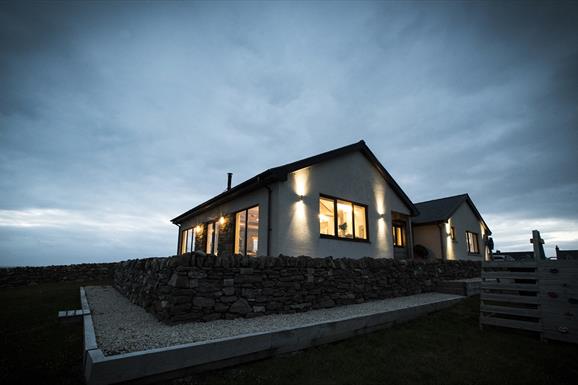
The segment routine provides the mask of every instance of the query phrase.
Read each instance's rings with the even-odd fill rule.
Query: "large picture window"
[[[466,241],[468,253],[473,254],[479,254],[478,234],[473,232],[466,231]]]
[[[217,221],[208,223],[207,228],[207,234],[206,253],[211,254],[218,255],[218,250],[219,228],[219,222]]]
[[[234,253],[250,256],[257,256],[258,250],[259,215],[259,207],[257,206],[237,212],[235,218],[235,244]]]
[[[405,247],[406,245],[406,233],[405,224],[401,222],[395,222],[392,224],[393,238],[393,243],[395,247]]]
[[[367,225],[367,206],[337,198],[325,196],[320,196],[319,203],[319,213],[320,235],[326,238],[332,238],[358,240],[368,240]]]
[[[183,254],[191,252],[195,250],[195,231],[194,227],[189,229],[183,230],[181,233],[181,254]]]

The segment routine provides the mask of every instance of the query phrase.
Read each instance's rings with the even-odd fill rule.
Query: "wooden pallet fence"
[[[569,342],[578,343],[578,261],[574,260],[558,260],[556,261],[540,261],[538,265],[538,277],[540,285],[539,298],[541,306],[543,329],[543,337],[547,339],[558,340]]]
[[[573,260],[565,261],[547,261],[511,262],[488,262],[482,264],[481,303],[480,308],[480,326],[489,325],[521,329],[539,332],[543,338],[578,343],[578,261]]]
[[[537,269],[537,264],[533,262],[490,262],[482,264],[481,303],[480,308],[480,326],[488,325],[508,327],[541,332],[542,326],[540,308],[538,295],[539,291]]]

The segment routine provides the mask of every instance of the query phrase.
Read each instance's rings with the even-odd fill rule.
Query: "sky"
[[[171,255],[176,252],[177,228],[169,220],[226,189],[226,172],[233,172],[233,185],[270,168],[364,139],[414,203],[468,192],[492,231],[497,250],[531,250],[531,230],[540,229],[549,257],[555,247],[578,250],[578,2],[278,2],[4,2],[0,3],[0,266],[61,264],[123,260],[130,258]]]

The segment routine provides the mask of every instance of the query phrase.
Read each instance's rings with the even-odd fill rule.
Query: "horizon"
[[[108,262],[176,254],[178,229],[169,220],[225,190],[227,172],[233,172],[233,186],[270,168],[363,140],[414,203],[468,193],[492,232],[496,251],[531,251],[531,231],[540,230],[547,257],[555,255],[554,246],[564,250],[578,250],[578,109],[578,3],[410,2],[57,2],[4,2],[0,9],[0,267],[37,266]]]

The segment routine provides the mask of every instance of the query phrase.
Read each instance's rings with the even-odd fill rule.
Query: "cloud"
[[[578,143],[577,94],[578,43],[576,2],[539,3],[307,2],[242,3],[152,2],[135,5],[124,2],[43,3],[1,3],[0,8],[0,178],[2,220],[0,254],[34,262],[39,253],[14,246],[31,242],[29,236],[52,240],[55,252],[40,252],[58,259],[58,252],[87,256],[82,244],[106,241],[114,227],[124,254],[173,253],[176,229],[155,226],[223,191],[229,170],[236,184],[268,168],[364,139],[414,202],[468,192],[483,215],[517,227],[521,218],[553,220],[571,230],[576,228],[578,179],[576,147]],[[106,258],[119,253],[107,246],[89,255]],[[155,228],[161,236],[152,237],[151,232],[143,228]],[[567,246],[578,248],[578,242],[567,240]]]

